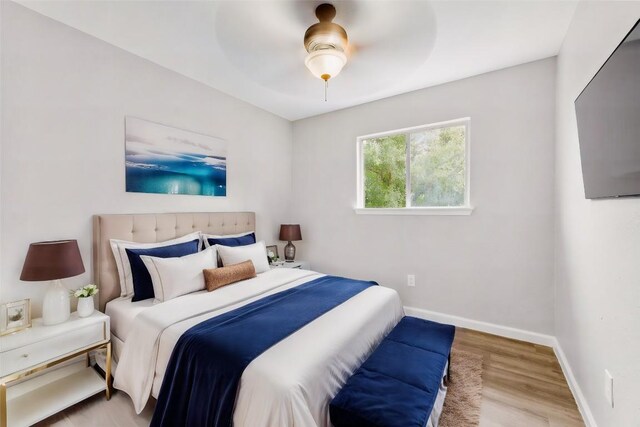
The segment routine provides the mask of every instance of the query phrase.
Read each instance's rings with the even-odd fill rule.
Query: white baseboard
[[[567,382],[577,404],[579,410],[587,427],[598,427],[584,395],[581,390],[571,369],[567,359],[557,339],[553,336],[495,324],[490,323],[413,307],[404,306],[407,315],[470,329],[504,337],[547,346],[553,348]]]
[[[553,347],[557,341],[554,336],[524,330],[466,318],[432,311],[418,308],[405,306],[405,313],[412,316],[437,322],[451,324],[458,327],[466,328],[488,333],[504,337],[533,343]]]
[[[586,399],[574,375],[564,352],[557,339],[555,338],[553,348],[567,382],[576,402],[584,422],[587,427],[598,427]]]

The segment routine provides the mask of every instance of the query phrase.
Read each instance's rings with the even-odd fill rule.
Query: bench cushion
[[[405,316],[388,335],[385,339],[403,343],[441,354],[448,358],[451,350],[455,332],[455,327],[452,325],[438,323],[409,316]]]
[[[439,354],[393,341],[384,341],[366,361],[362,366],[363,369],[381,374],[425,391],[437,393],[446,366],[447,358]]]
[[[423,411],[418,409],[426,402],[432,401],[436,398],[427,392],[404,383],[374,372],[363,370],[357,372],[349,381],[349,387],[346,392],[340,392],[332,402],[330,408],[331,421],[335,427],[389,427],[393,426],[404,427],[424,427],[428,418]],[[389,396],[394,403],[380,398],[382,396]],[[371,393],[373,388],[376,393]],[[364,412],[362,408],[368,409]]]
[[[447,362],[455,331],[453,326],[440,324],[405,316],[347,382],[330,404],[330,418],[335,427],[390,427],[395,426],[412,427],[424,427],[430,415],[437,396]]]

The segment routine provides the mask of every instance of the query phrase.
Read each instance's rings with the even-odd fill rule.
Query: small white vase
[[[93,314],[94,310],[94,301],[93,297],[80,297],[78,299],[77,310],[79,317],[87,317]]]

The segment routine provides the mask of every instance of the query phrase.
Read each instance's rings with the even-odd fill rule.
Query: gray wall
[[[557,214],[556,237],[556,334],[581,390],[599,426],[640,426],[640,275],[640,199],[586,200],[584,195],[574,100],[640,16],[640,2],[580,2],[558,58],[556,137],[556,198]],[[609,369],[614,378],[615,410],[609,407],[604,394],[604,369]]]
[[[259,237],[275,243],[279,223],[285,219],[290,195],[291,157],[291,123],[287,121],[36,13],[14,3],[2,1],[2,136],[1,193],[2,272],[0,278],[0,302],[33,297],[34,315],[39,315],[40,303],[46,284],[19,282],[19,276],[29,242],[65,238],[78,238],[87,273],[65,282],[71,288],[91,282],[91,215],[99,213],[253,210],[257,212]],[[222,138],[228,140],[228,198],[125,193],[124,168],[124,118],[126,114]]]
[[[555,59],[547,59],[446,84],[295,122],[293,128],[293,215],[302,225],[304,241],[299,243],[299,257],[310,260],[314,269],[325,272],[372,279],[398,290],[407,305],[542,333],[553,333],[553,212]],[[357,216],[353,211],[356,201],[356,137],[361,135],[460,118],[471,117],[471,201],[476,208],[471,216]],[[416,274],[416,288],[406,287],[406,276]]]

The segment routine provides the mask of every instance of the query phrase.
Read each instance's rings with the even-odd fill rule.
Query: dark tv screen
[[[575,102],[585,195],[588,199],[612,197],[635,196],[640,195],[640,22],[639,20],[625,38],[578,97]]]

